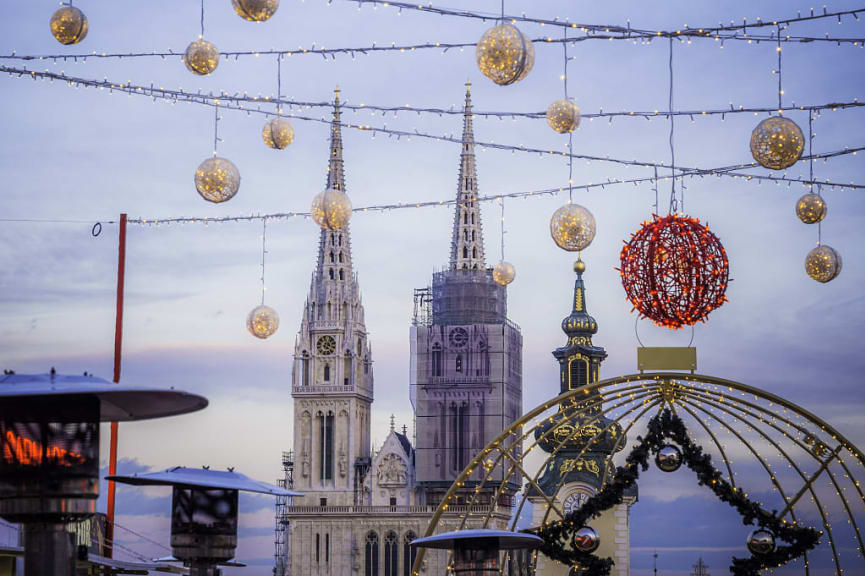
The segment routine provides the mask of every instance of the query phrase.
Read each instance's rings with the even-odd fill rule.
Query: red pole
[[[119,233],[116,310],[114,362],[113,382],[119,383],[121,370],[122,333],[123,325],[124,294],[126,247],[127,213],[120,214]],[[111,559],[113,553],[114,524],[115,510],[115,485],[114,481],[108,481],[107,519],[104,556]],[[109,474],[114,475],[117,471],[118,422],[111,422],[110,431]]]

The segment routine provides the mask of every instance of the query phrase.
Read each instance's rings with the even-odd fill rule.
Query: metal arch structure
[[[712,376],[674,372],[649,372],[606,379],[567,392],[540,405],[522,416],[480,451],[456,479],[431,518],[425,536],[436,533],[439,521],[460,488],[471,479],[476,485],[468,503],[471,510],[477,494],[497,483],[496,498],[515,482],[546,501],[543,523],[565,518],[556,500],[545,495],[536,482],[547,464],[563,446],[604,416],[611,421],[602,429],[595,426],[580,438],[586,443],[577,456],[581,457],[614,426],[621,426],[620,444],[632,430],[642,431],[649,418],[667,407],[680,416],[690,428],[693,439],[700,443],[732,485],[757,497],[764,509],[777,510],[779,518],[823,530],[819,546],[792,564],[809,576],[814,558],[822,562],[827,556],[836,573],[865,571],[865,547],[860,527],[865,525],[865,455],[835,428],[807,410],[783,398],[750,385]],[[573,426],[568,435],[553,435],[555,426],[536,437],[535,431],[561,411],[567,420],[582,418],[581,426]],[[488,526],[495,512],[502,513],[493,503],[485,514],[461,514],[459,528]],[[514,531],[528,498],[523,497],[512,511],[509,529]],[[424,563],[424,549],[420,549],[411,573],[418,576]],[[603,483],[615,465],[616,451],[607,459],[603,470]],[[498,467],[507,468],[502,481],[492,480]],[[539,442],[554,446],[551,454],[541,449]],[[501,562],[500,573],[507,574],[507,561]]]

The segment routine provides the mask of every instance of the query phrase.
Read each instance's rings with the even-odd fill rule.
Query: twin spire
[[[459,175],[450,259],[450,270],[470,269],[485,270],[484,245],[478,198],[477,179],[474,148],[474,139],[472,118],[471,83],[467,81],[464,114],[464,120]]]

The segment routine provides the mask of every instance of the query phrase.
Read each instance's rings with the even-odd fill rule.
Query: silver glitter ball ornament
[[[679,469],[683,459],[682,454],[678,447],[671,445],[664,445],[658,452],[655,457],[655,462],[658,468],[665,472],[673,472]]]

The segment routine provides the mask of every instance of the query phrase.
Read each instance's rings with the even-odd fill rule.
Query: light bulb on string
[[[219,107],[214,105],[214,139],[213,156],[203,161],[195,171],[194,180],[197,192],[206,200],[215,203],[220,203],[230,200],[238,192],[240,184],[240,173],[234,163],[227,159],[217,156],[217,151],[219,139],[218,134]]]
[[[277,330],[279,326],[279,317],[276,311],[272,308],[264,304],[265,289],[265,256],[267,252],[266,245],[266,230],[267,218],[262,218],[262,241],[261,264],[261,303],[248,314],[246,322],[248,331],[257,338],[262,339],[266,339],[273,335]]]

